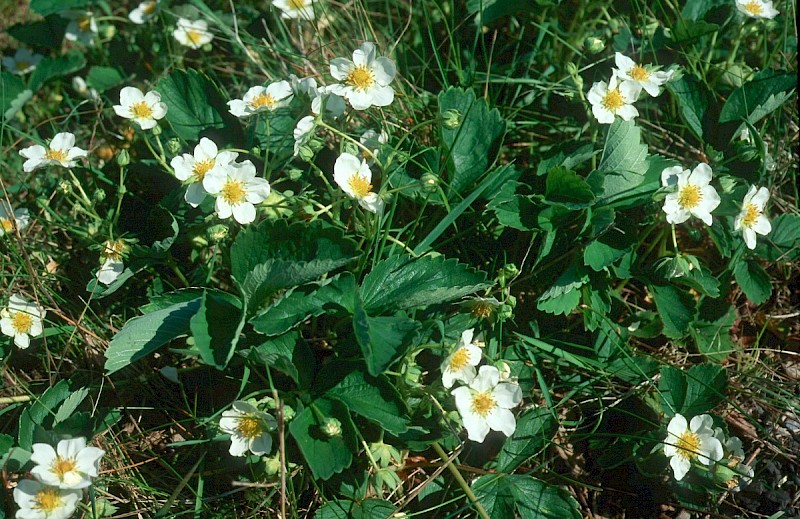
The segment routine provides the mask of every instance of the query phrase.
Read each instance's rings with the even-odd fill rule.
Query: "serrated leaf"
[[[570,209],[577,209],[586,207],[592,203],[595,197],[590,187],[585,180],[574,172],[562,166],[558,166],[549,170],[546,180],[545,201],[551,203],[562,205]]]
[[[710,364],[701,364],[684,371],[671,366],[664,366],[661,370],[661,377],[658,387],[663,409],[669,417],[680,413],[689,418],[702,414],[712,409],[724,401],[727,388],[727,377],[723,368],[719,366]]]
[[[73,73],[84,67],[86,63],[84,55],[79,50],[70,50],[66,54],[55,57],[46,57],[40,61],[31,75],[28,85],[28,89],[35,92],[44,84],[52,79],[64,77]]]
[[[300,387],[308,387],[312,381],[316,360],[313,353],[305,342],[301,340],[298,332],[292,332],[271,339],[242,353],[249,359],[277,369],[290,377]]]
[[[797,75],[771,69],[766,69],[759,72],[749,81],[732,93],[724,104],[719,117],[719,123],[746,120],[753,124],[779,106],[789,97],[782,94],[797,88]],[[782,100],[780,104],[776,104],[777,98]]]
[[[671,281],[675,283],[687,286],[706,296],[714,297],[718,297],[720,293],[719,288],[720,283],[705,266],[687,271],[681,276],[672,278]]]
[[[525,475],[486,475],[479,478],[472,483],[473,490],[486,511],[492,519],[506,519],[517,516],[521,519],[581,519],[580,509],[576,500],[564,489]]]
[[[312,404],[301,411],[289,424],[289,430],[312,472],[315,479],[327,480],[335,474],[341,472],[350,466],[352,462],[352,453],[355,449],[357,444],[354,428],[344,405],[338,402],[324,399],[317,399]],[[321,427],[320,415],[337,419],[342,424],[342,435],[330,437],[324,434]]]
[[[532,230],[536,225],[532,217],[535,213],[536,209],[530,196],[520,195],[515,194],[516,188],[522,184],[514,181],[510,181],[502,185],[497,193],[487,205],[487,210],[493,211],[499,223],[502,225],[523,231]]]
[[[584,249],[584,265],[588,266],[598,272],[609,266],[625,254],[631,249],[631,236],[619,230],[612,229],[593,241]]]
[[[731,337],[731,330],[738,314],[733,306],[728,306],[726,311],[723,315],[716,319],[702,319],[706,314],[701,307],[699,314],[702,317],[692,324],[691,329],[691,334],[699,351],[708,359],[716,362],[720,362],[725,359],[728,355],[736,350],[736,346]]]
[[[187,335],[190,331],[190,318],[196,314],[202,303],[202,297],[178,303],[129,320],[117,334],[113,337],[105,354],[106,359],[105,368],[108,374],[113,373],[148,355],[170,341],[182,335]]]
[[[567,314],[576,308],[580,301],[581,295],[580,288],[589,281],[589,277],[581,266],[572,263],[561,275],[552,286],[545,291],[540,297],[537,303],[537,309],[557,315],[562,314]]]
[[[528,410],[518,417],[515,433],[506,440],[497,458],[497,468],[499,472],[511,473],[521,465],[547,447],[555,434],[558,424],[550,411],[544,407],[538,407]]]
[[[54,424],[62,422],[71,416],[76,411],[78,407],[89,394],[89,388],[80,388],[68,396],[60,406],[54,418]]]
[[[750,301],[754,304],[758,305],[764,303],[770,298],[772,291],[769,274],[755,261],[751,260],[740,260],[734,269],[734,276],[737,283]]]
[[[369,373],[375,377],[381,374],[408,350],[411,340],[419,327],[419,323],[402,315],[370,317],[361,306],[357,305],[353,321],[353,326],[356,338],[363,354]]]
[[[325,393],[325,397],[338,400],[345,404],[350,411],[374,422],[390,433],[397,435],[405,432],[408,428],[408,421],[401,409],[400,397],[392,385],[383,377],[366,377],[361,371],[353,371],[337,384]]]
[[[678,289],[671,285],[650,285],[649,289],[654,298],[659,315],[663,323],[663,334],[669,338],[676,339],[685,336],[694,317],[695,301],[693,297],[684,291]]]
[[[704,121],[708,107],[708,92],[706,87],[693,74],[687,73],[681,78],[676,80],[672,80],[666,83],[667,88],[676,100],[680,110],[680,114],[690,130],[699,141],[703,142],[703,131]]]
[[[603,205],[610,204],[619,200],[639,195],[637,188],[645,182],[645,174],[649,168],[647,146],[641,142],[641,131],[633,121],[624,121],[618,118],[609,128],[600,164],[597,170],[590,173],[587,181],[593,188],[597,197],[597,205]]]
[[[196,141],[202,131],[212,128],[224,128],[227,111],[221,94],[212,81],[205,75],[193,69],[186,70],[175,70],[158,81],[155,89],[160,93],[162,100],[168,107],[166,118],[176,133],[182,138],[188,141]]]
[[[442,257],[426,256],[414,259],[406,255],[398,255],[379,262],[364,279],[360,289],[360,294],[364,309],[373,316],[390,310],[407,309],[444,303],[473,293],[489,286],[484,273],[472,269],[454,259],[446,260]]]
[[[705,14],[710,10],[715,7],[729,4],[729,0],[694,0],[692,1],[686,2],[681,12],[681,16],[686,19],[693,20],[697,20],[702,19]]]
[[[20,448],[30,451],[32,447],[35,427],[42,425],[47,417],[55,413],[56,407],[69,397],[73,393],[70,389],[68,381],[62,379],[55,385],[49,388],[34,402],[20,414],[19,421],[18,438]]]
[[[396,507],[391,502],[380,499],[371,498],[360,502],[361,503],[345,499],[336,499],[330,501],[316,511],[313,519],[385,519],[392,516]]]
[[[201,358],[207,364],[221,370],[225,368],[232,357],[242,329],[244,325],[244,316],[241,302],[235,297],[223,292],[204,290],[198,310],[189,320],[190,329]]]
[[[772,230],[765,239],[759,238],[756,252],[758,256],[770,261],[794,261],[800,258],[800,215],[792,214],[783,214],[772,221]]]
[[[94,88],[97,92],[101,93],[123,83],[125,78],[122,75],[115,67],[92,66],[86,78],[86,82],[89,87]]]

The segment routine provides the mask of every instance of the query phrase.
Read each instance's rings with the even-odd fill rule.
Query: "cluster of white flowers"
[[[473,340],[474,329],[469,329],[464,331],[456,347],[444,360],[441,365],[443,385],[449,389],[457,380],[465,384],[451,391],[455,399],[457,408],[471,441],[483,442],[490,430],[503,432],[507,436],[511,436],[516,429],[516,420],[511,410],[522,401],[522,393],[519,386],[508,381],[507,376],[503,377],[496,367],[489,365],[482,365],[476,373],[476,367],[480,364],[482,357],[482,350]]]
[[[256,455],[266,455],[271,451],[272,443],[271,431],[276,429],[277,423],[274,417],[260,410],[251,403],[236,400],[232,404],[232,409],[223,412],[219,425],[222,431],[231,435],[231,445],[229,451],[232,456],[245,456],[248,451]]]
[[[2,59],[3,68],[7,69],[12,73],[18,75],[23,75],[34,70],[38,63],[43,59],[43,55],[32,53],[29,49],[23,48],[19,48],[13,56],[4,56]]]
[[[30,337],[36,337],[42,334],[43,328],[43,320],[46,314],[45,310],[38,306],[36,303],[30,302],[21,296],[16,294],[12,294],[6,308],[0,310],[0,329],[4,335],[12,337],[16,346],[22,349],[28,348],[30,344]]]
[[[84,437],[59,441],[55,450],[50,444],[38,443],[33,445],[31,460],[37,465],[30,471],[35,480],[29,479],[20,481],[13,493],[13,497],[19,508],[16,517],[22,519],[66,519],[73,514],[83,494],[82,489],[89,487],[92,483],[92,479],[98,475],[100,460],[105,453],[102,449],[87,445]]]
[[[771,19],[778,15],[779,11],[774,8],[772,0],[735,0],[736,8],[742,13],[748,17],[753,18],[760,18]]]

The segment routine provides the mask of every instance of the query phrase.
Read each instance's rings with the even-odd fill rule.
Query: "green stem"
[[[455,478],[457,482],[472,503],[478,514],[483,519],[490,519],[490,518],[486,511],[478,500],[476,496],[455,465],[451,462],[446,461],[449,457],[438,442],[433,442],[432,447],[447,465],[447,467]]]

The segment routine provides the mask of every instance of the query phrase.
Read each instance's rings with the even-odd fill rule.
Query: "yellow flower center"
[[[480,416],[485,418],[496,406],[496,402],[491,393],[487,392],[483,393],[477,393],[472,396],[472,411]]]
[[[700,446],[700,438],[695,432],[687,431],[678,438],[676,445],[678,452],[677,454],[685,459],[690,460],[697,459]]]
[[[271,108],[278,102],[271,94],[267,93],[260,93],[251,100],[249,104],[252,110],[256,110],[260,108]]]
[[[67,161],[68,156],[67,152],[62,150],[54,149],[48,149],[45,154],[45,157],[49,160],[55,160],[61,162]]]
[[[204,178],[207,172],[213,168],[215,164],[215,159],[209,159],[202,161],[196,162],[193,168],[194,177],[197,182],[201,182]]]
[[[77,25],[81,32],[90,32],[91,30],[91,18],[89,17],[81,17],[81,18],[77,20]]]
[[[762,7],[760,3],[756,1],[751,1],[743,6],[745,10],[753,16],[757,16],[762,14]]]
[[[152,118],[153,112],[152,108],[143,100],[131,105],[130,110],[132,116],[136,119],[147,119]]]
[[[36,495],[34,508],[43,511],[48,515],[62,506],[61,496],[58,488],[54,487],[43,487]]]
[[[22,333],[26,334],[30,332],[33,324],[33,316],[25,312],[15,312],[11,318],[11,322],[12,326],[17,333]]]
[[[489,303],[480,301],[473,304],[471,309],[471,313],[475,318],[485,319],[491,317],[494,312],[494,306]]]
[[[142,9],[143,13],[149,15],[153,13],[155,10],[157,5],[158,4],[154,1],[150,2],[146,2],[143,6]]]
[[[243,182],[236,180],[228,180],[223,187],[221,191],[221,195],[226,202],[230,205],[236,205],[241,203],[245,200],[246,192]]]
[[[16,69],[19,71],[23,71],[30,67],[32,63],[25,61],[17,61],[16,64]]]
[[[114,241],[107,241],[104,245],[104,250],[103,255],[106,259],[110,259],[118,262],[121,258],[125,248],[125,242],[121,240],[116,240]]]
[[[691,209],[697,207],[702,200],[703,197],[699,187],[693,184],[689,184],[681,189],[679,194],[678,201],[679,205],[687,209]]]
[[[465,348],[459,348],[452,356],[449,363],[449,367],[451,371],[458,371],[464,368],[468,364],[470,356],[468,350]]]
[[[745,209],[745,213],[741,220],[742,226],[749,228],[753,226],[758,218],[761,216],[762,212],[755,204],[748,203]]]
[[[348,182],[350,187],[355,194],[359,198],[363,198],[371,191],[372,187],[369,181],[365,177],[360,175],[357,173],[350,178]]]
[[[66,474],[75,470],[77,466],[75,459],[71,458],[62,458],[58,455],[51,468],[52,472],[58,476],[60,480],[63,480],[65,475]]]
[[[305,0],[289,0],[288,5],[290,9],[300,9],[304,8],[306,3]]]
[[[649,79],[650,73],[643,67],[638,65],[634,65],[630,70],[629,74],[631,78],[637,81],[645,81]]]
[[[240,418],[239,419],[236,429],[239,435],[245,438],[252,439],[259,437],[264,432],[263,422],[258,418],[254,416],[245,416]]]
[[[12,231],[13,227],[13,223],[11,219],[5,218],[0,218],[0,226],[3,230],[4,232],[8,233]]]
[[[202,32],[191,29],[186,29],[186,35],[190,42],[195,45],[200,45],[202,39],[204,35]]]
[[[609,91],[604,97],[601,103],[603,107],[604,107],[610,111],[615,112],[624,106],[624,101],[621,93],[619,89],[615,89]]]
[[[359,90],[365,90],[371,87],[375,82],[375,76],[372,70],[363,65],[358,65],[345,77],[345,83]]]

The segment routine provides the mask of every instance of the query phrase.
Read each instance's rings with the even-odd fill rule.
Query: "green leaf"
[[[28,87],[31,91],[37,91],[43,84],[52,79],[65,77],[79,70],[85,66],[86,62],[83,54],[77,50],[72,50],[63,55],[55,57],[45,57],[37,66],[31,75],[29,80]]]
[[[414,335],[419,327],[419,323],[402,315],[374,317],[369,316],[361,306],[357,305],[353,321],[355,335],[365,359],[369,373],[374,376],[378,376],[407,351]]]
[[[23,449],[30,451],[32,447],[35,428],[44,424],[46,418],[54,414],[56,407],[69,397],[72,393],[67,380],[62,379],[55,385],[49,388],[34,402],[27,408],[23,410],[19,418],[19,427],[18,434],[19,446]]]
[[[358,256],[357,246],[352,240],[344,238],[342,231],[321,222],[315,222],[311,224],[297,223],[290,225],[284,220],[265,221],[258,225],[250,226],[239,234],[231,248],[231,272],[245,297],[249,313],[257,311],[260,306],[279,291],[313,281],[328,273],[349,263]]]
[[[701,20],[707,12],[713,8],[720,6],[729,4],[729,0],[693,0],[686,2],[681,12],[682,17],[689,20]]]
[[[786,94],[797,87],[797,75],[767,68],[757,73],[752,80],[747,82],[731,94],[723,106],[719,118],[720,123],[745,120],[753,124],[777,108],[790,97]]]
[[[84,8],[95,3],[98,0],[31,0],[29,6],[30,10],[40,15],[45,16],[56,13],[60,13],[68,10],[72,10]]]
[[[786,261],[794,261],[800,258],[800,215],[792,214],[783,214],[772,221],[772,230],[765,239],[759,238],[756,251],[758,256],[766,260],[773,261],[781,260]]]
[[[516,13],[517,11],[530,9],[531,0],[468,0],[466,6],[469,13],[476,13],[476,24],[482,26],[487,25],[500,18]],[[542,4],[547,0],[536,0],[537,3]]]
[[[376,314],[399,309],[406,309],[444,303],[454,300],[483,289],[489,286],[484,273],[472,269],[454,259],[447,260],[440,256],[435,257],[429,256],[413,259],[406,255],[398,255],[379,262],[365,278],[360,289],[361,298],[365,310],[372,314]]]
[[[590,243],[584,250],[584,265],[588,266],[598,272],[613,264],[618,259],[627,253],[632,248],[631,236],[620,230],[612,229]]]
[[[573,263],[561,275],[552,286],[545,291],[540,297],[537,303],[537,309],[557,315],[570,313],[579,304],[581,295],[580,288],[590,280],[582,267]]]
[[[707,268],[701,266],[700,268],[695,268],[686,272],[682,275],[677,277],[671,278],[671,281],[677,284],[681,284],[689,287],[704,295],[712,297],[718,297],[720,293],[719,288],[720,283],[711,273]]]
[[[331,500],[319,509],[314,516],[314,519],[385,519],[392,516],[396,508],[391,502],[380,499],[370,498],[359,503],[351,500],[343,499]]]
[[[297,331],[276,337],[265,342],[242,353],[248,358],[278,370],[287,375],[300,387],[306,388],[312,383],[316,361],[313,353],[309,348],[305,341],[301,340]]]
[[[202,295],[200,307],[190,320],[190,329],[201,357],[205,363],[221,370],[225,368],[232,357],[242,329],[244,325],[242,304],[235,296],[222,292],[207,290]]]
[[[353,371],[331,389],[325,393],[325,397],[338,400],[345,404],[349,410],[374,422],[390,433],[397,435],[405,432],[408,428],[408,419],[404,417],[400,397],[392,385],[383,377],[368,377],[359,371]]]
[[[670,29],[671,39],[676,43],[685,43],[716,32],[719,30],[720,26],[716,24],[706,22],[702,20],[695,21],[679,19]]]
[[[573,209],[577,209],[586,207],[592,203],[595,197],[590,187],[586,181],[574,172],[562,166],[558,166],[549,170],[546,181],[545,201]]]
[[[517,419],[516,430],[512,436],[506,440],[497,458],[497,471],[511,473],[526,461],[540,452],[549,445],[558,427],[557,421],[546,407],[536,407],[525,412]]]
[[[472,487],[477,497],[492,519],[507,519],[513,517],[519,517],[523,519],[581,519],[579,504],[566,490],[526,475],[485,475],[474,481]]]
[[[721,362],[731,353],[737,350],[736,346],[731,338],[731,330],[737,316],[734,306],[727,306],[727,311],[721,316],[716,319],[711,318],[699,319],[693,323],[690,331],[699,351],[708,359],[717,362]],[[706,317],[708,313],[702,307],[699,313],[700,317]]]
[[[663,408],[668,416],[681,414],[688,418],[704,413],[712,409],[724,401],[727,388],[727,377],[723,368],[719,366],[710,364],[701,364],[684,371],[671,366],[664,366],[661,370],[661,378],[658,386]]]
[[[530,196],[519,195],[515,194],[517,187],[524,185],[513,180],[502,185],[497,193],[487,205],[487,210],[493,211],[499,223],[502,225],[523,231],[532,230],[536,224],[531,218],[536,209]]]
[[[175,70],[158,81],[155,89],[160,93],[162,100],[168,107],[166,118],[169,122],[178,136],[188,141],[196,141],[202,131],[212,128],[221,128],[225,126],[224,118],[227,111],[221,94],[212,81],[205,75],[193,69],[185,71],[181,70]]]
[[[699,141],[703,142],[703,123],[708,107],[708,91],[704,84],[699,81],[693,74],[686,73],[682,78],[665,83],[667,88],[676,100],[680,109],[680,113],[690,130]]]
[[[685,336],[694,317],[695,301],[691,295],[671,285],[650,285],[649,289],[654,298],[659,315],[663,323],[663,334],[669,338],[676,339]]]
[[[77,409],[89,393],[89,388],[82,388],[72,392],[59,408],[54,419],[54,424],[57,424],[69,418]]]
[[[587,181],[595,190],[598,205],[607,205],[639,194],[636,188],[640,186],[645,180],[645,174],[648,170],[648,155],[647,146],[641,142],[641,130],[631,121],[624,121],[618,118],[609,129],[600,164],[597,170],[590,173]]]
[[[121,73],[116,68],[99,66],[93,66],[90,69],[86,79],[87,85],[101,93],[106,91],[123,83],[125,79]]]
[[[772,290],[769,276],[763,268],[754,260],[740,260],[734,269],[734,274],[736,281],[748,299],[754,304],[759,305],[767,301],[771,297]]]
[[[344,405],[338,402],[324,399],[317,399],[310,406],[305,408],[290,422],[289,431],[296,442],[315,478],[325,480],[349,467],[352,462],[352,453],[356,448],[357,444],[354,428]],[[328,417],[336,419],[342,424],[342,435],[330,437],[324,434],[321,428],[323,424],[320,415],[324,418]]]
[[[0,110],[3,114],[3,118],[7,120],[13,117],[27,100],[32,96],[32,92],[26,89],[24,82],[18,76],[14,75],[2,69],[0,72],[0,79],[3,83],[0,83]]]
[[[490,110],[484,99],[478,100],[473,89],[464,90],[452,87],[439,94],[439,115],[442,151],[446,158],[450,176],[448,198],[463,194],[485,173],[494,156],[493,147],[495,143],[505,132],[505,122],[497,109]]]
[[[170,341],[182,335],[187,335],[190,331],[190,321],[202,305],[202,296],[198,298],[178,303],[129,320],[117,334],[113,337],[105,354],[106,359],[105,368],[109,374],[113,373],[148,355]]]
[[[49,49],[60,49],[63,41],[66,27],[69,22],[66,18],[53,14],[48,16],[43,20],[32,22],[16,24],[8,29],[8,34],[21,42],[33,47],[41,47]]]

